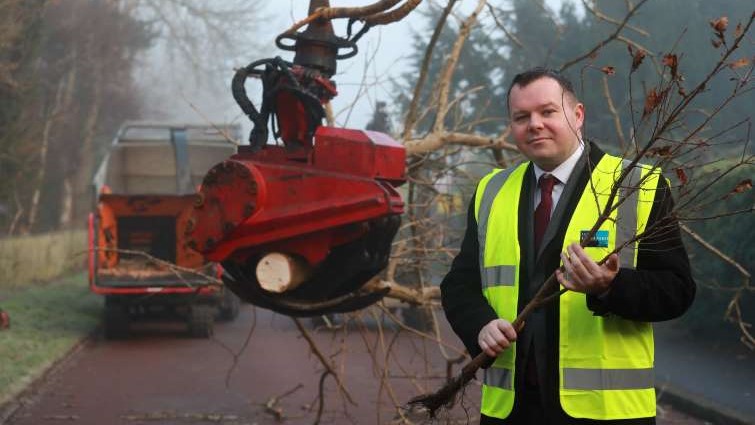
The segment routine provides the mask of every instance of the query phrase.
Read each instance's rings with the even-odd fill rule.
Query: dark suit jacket
[[[659,186],[650,215],[649,224],[662,222],[662,230],[640,241],[636,269],[621,268],[607,295],[600,299],[593,296],[587,296],[587,307],[597,315],[613,314],[631,320],[652,322],[667,320],[680,316],[693,302],[696,287],[691,276],[688,258],[682,243],[677,223],[668,216],[674,205],[664,178],[659,180]],[[535,254],[533,246],[533,189],[535,185],[533,165],[528,167],[520,198],[519,221],[519,240],[521,252],[519,311],[531,299],[544,280],[558,268],[565,230],[582,192],[586,186],[593,165],[597,164],[604,154],[596,145],[589,144],[576,166],[554,211],[539,254]],[[459,252],[441,285],[443,307],[449,322],[472,356],[480,352],[477,339],[480,329],[498,316],[482,295],[479,266],[477,226],[474,216],[474,198],[469,207],[466,232]],[[592,423],[596,421],[576,420],[567,416],[561,409],[558,397],[558,303],[555,302],[534,312],[527,320],[516,344],[516,379],[517,399],[511,416],[505,422],[483,418],[483,423],[520,423],[515,419],[519,415],[524,362],[530,354],[534,354],[537,366],[540,395],[549,424]],[[654,424],[654,417],[636,420],[600,421],[596,423],[639,424]]]

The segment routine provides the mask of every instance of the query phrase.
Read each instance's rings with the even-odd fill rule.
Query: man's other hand
[[[573,243],[568,246],[566,251],[561,253],[561,257],[565,272],[564,274],[560,269],[556,271],[556,276],[559,283],[569,290],[593,295],[600,296],[607,293],[613,281],[619,270],[619,258],[617,254],[612,254],[603,265],[599,265],[589,257],[581,246],[577,243]]]
[[[478,335],[478,343],[481,349],[490,357],[496,357],[504,350],[510,347],[511,343],[515,341],[517,337],[517,333],[511,323],[502,319],[496,319],[491,321],[481,329]]]

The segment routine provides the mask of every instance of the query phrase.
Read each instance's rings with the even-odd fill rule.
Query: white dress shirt
[[[555,210],[566,183],[567,183],[584,149],[584,143],[580,140],[579,146],[571,156],[553,170],[549,172],[543,170],[533,163],[535,176],[535,183],[534,200],[533,210],[536,209],[540,202],[541,194],[538,184],[540,176],[544,174],[552,174],[556,179],[552,193],[552,197],[553,203],[551,211],[551,216]]]

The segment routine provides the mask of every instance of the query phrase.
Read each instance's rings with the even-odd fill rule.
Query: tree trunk
[[[61,210],[58,223],[59,228],[63,229],[69,227],[72,221],[73,205],[73,189],[71,179],[68,175],[63,179],[63,190],[61,196]]]
[[[44,183],[47,165],[47,156],[50,143],[51,132],[56,121],[64,108],[64,99],[67,98],[66,92],[71,90],[75,80],[75,73],[73,68],[65,77],[59,81],[56,92],[54,103],[47,116],[43,128],[41,144],[39,152],[39,161],[37,174],[34,180],[34,187],[29,209],[29,214],[26,227],[22,232],[27,234],[33,229],[36,224],[38,216],[41,194]]]
[[[91,45],[95,42],[90,38],[87,50],[89,58],[93,63],[92,67],[93,75],[93,87],[91,100],[81,134],[82,138],[78,151],[79,165],[75,171],[73,191],[74,195],[73,214],[78,219],[84,217],[94,201],[89,198],[92,194],[90,189],[92,177],[94,170],[94,140],[97,133],[97,128],[103,101],[103,66],[101,62],[108,59],[95,57]]]

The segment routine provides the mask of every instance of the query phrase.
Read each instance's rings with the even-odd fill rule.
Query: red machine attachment
[[[238,104],[254,124],[249,145],[240,147],[238,153],[214,167],[206,174],[187,229],[191,246],[213,261],[221,262],[225,270],[224,283],[243,299],[262,307],[293,316],[309,316],[357,310],[382,299],[385,293],[363,293],[358,290],[387,265],[392,240],[399,226],[404,204],[396,188],[405,181],[405,149],[383,133],[327,127],[320,125],[325,115],[323,105],[336,95],[335,83],[329,78],[335,73],[336,61],[356,54],[355,39],[349,40],[334,36],[330,21],[313,21],[303,33],[282,34],[277,41],[280,48],[297,51],[293,64],[278,58],[260,60],[238,70],[232,82],[232,92]],[[248,77],[258,77],[262,81],[263,95],[259,110],[247,97],[244,84]],[[268,145],[268,120],[272,123],[274,138],[282,140],[282,145]],[[312,0],[309,12],[328,5],[327,0]],[[295,45],[282,45],[282,39],[294,39]],[[340,48],[351,49],[346,54],[338,54]]]
[[[251,302],[289,315],[315,315],[361,308],[381,298],[382,294],[359,295],[354,292],[387,265],[392,239],[398,227],[404,204],[395,187],[404,181],[404,148],[382,133],[324,127],[316,130],[314,147],[304,160],[284,147],[270,146],[259,151],[243,145],[237,154],[211,169],[206,176],[197,199],[190,229],[193,246],[211,260],[222,262],[227,274],[226,283],[238,295]],[[278,294],[263,290],[258,278],[259,261],[271,253],[283,253],[305,268],[306,280],[293,289]]]

